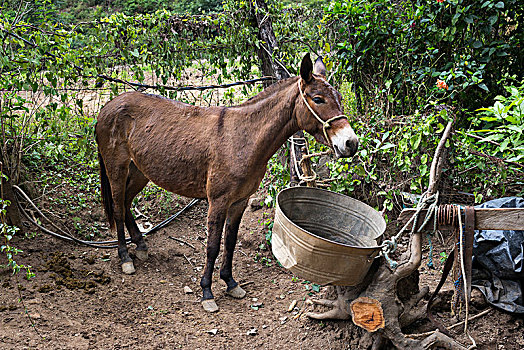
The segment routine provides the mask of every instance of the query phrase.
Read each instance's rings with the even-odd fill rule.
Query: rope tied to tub
[[[438,191],[431,195],[428,195],[428,192],[423,193],[419,202],[417,205],[415,213],[396,235],[389,240],[385,240],[381,246],[383,255],[387,262],[388,262],[391,269],[396,269],[399,263],[392,259],[389,255],[396,251],[400,237],[405,233],[410,225],[411,225],[410,235],[421,232],[432,219],[433,223],[433,234],[437,228],[439,206],[438,205],[439,193]],[[417,229],[417,224],[420,214],[424,209],[428,209],[422,225]],[[430,254],[432,254],[432,249],[430,249]],[[430,261],[432,261],[432,257],[430,257]]]

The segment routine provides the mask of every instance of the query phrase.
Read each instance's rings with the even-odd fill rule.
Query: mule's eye
[[[319,97],[315,97],[311,100],[317,104],[321,104],[325,103],[324,99],[323,99]]]

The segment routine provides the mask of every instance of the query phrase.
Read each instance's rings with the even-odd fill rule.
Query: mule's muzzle
[[[333,144],[333,148],[338,159],[339,158],[346,158],[351,157],[356,154],[357,150],[358,150],[359,140],[356,138],[352,140],[346,140],[344,147],[340,147],[335,144]]]
[[[333,149],[337,158],[343,158],[352,157],[357,152],[359,143],[359,139],[358,138],[350,126],[348,126],[339,130],[333,135],[332,140]]]

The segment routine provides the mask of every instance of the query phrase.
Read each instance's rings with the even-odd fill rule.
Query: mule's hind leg
[[[212,278],[215,262],[219,252],[222,233],[227,212],[227,208],[226,203],[209,200],[209,205],[207,222],[208,228],[207,255],[206,264],[203,276],[200,283],[203,291],[202,304],[205,311],[210,312],[214,312],[219,311],[215,301],[211,290]]]
[[[238,231],[242,216],[247,205],[247,199],[238,202],[234,204],[229,208],[225,227],[225,231],[224,250],[220,274],[221,279],[225,281],[227,285],[227,289],[226,293],[231,296],[238,299],[245,297],[246,293],[233,278],[232,273],[232,263],[235,246],[237,241]]]
[[[126,181],[128,176],[129,170],[130,159],[119,159],[113,158],[114,163],[110,164],[106,163],[106,167],[108,176],[111,186],[114,209],[114,220],[116,225],[118,241],[118,253],[121,261],[122,271],[126,274],[133,274],[135,271],[133,261],[129,255],[125,239],[124,223],[125,221],[125,197]]]
[[[148,248],[130,210],[134,197],[146,186],[149,180],[140,171],[132,161],[129,166],[129,173],[126,185],[125,200],[125,224],[133,242],[137,245],[135,252],[137,258],[144,261],[148,256]]]

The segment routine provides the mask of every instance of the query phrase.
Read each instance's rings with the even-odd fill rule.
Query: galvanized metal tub
[[[308,187],[292,187],[278,193],[272,239],[272,251],[281,264],[301,278],[323,285],[328,284],[350,286],[359,284],[365,277],[374,259],[380,251],[377,240],[384,232],[386,224],[382,216],[371,207],[357,200],[344,195],[321,189]]]

